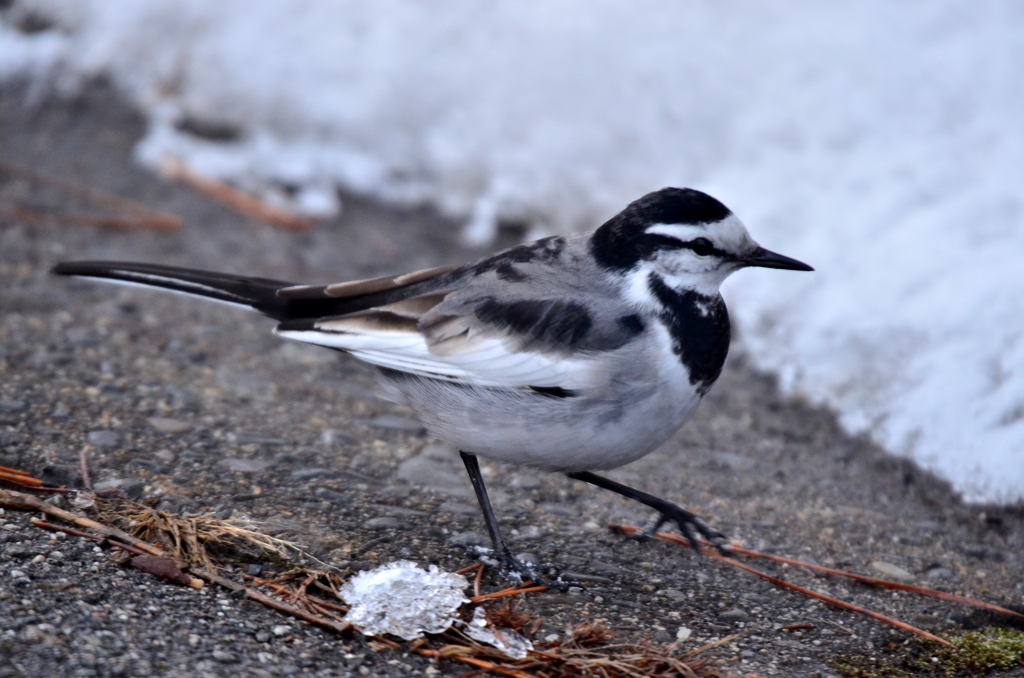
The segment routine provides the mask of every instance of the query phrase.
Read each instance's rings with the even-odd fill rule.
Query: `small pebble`
[[[737,607],[724,612],[718,615],[717,620],[726,623],[733,623],[747,621],[751,618],[748,613],[742,609]]]
[[[515,555],[516,560],[517,558],[521,563],[536,564],[539,562],[539,558],[536,553],[530,552],[522,552]]]
[[[221,663],[235,663],[239,661],[236,655],[230,652],[223,650],[213,650],[212,656],[215,660]]]
[[[219,461],[220,464],[232,471],[240,473],[256,473],[264,471],[274,465],[274,461],[267,459],[248,459],[237,457],[228,457]]]
[[[177,456],[174,452],[168,449],[162,449],[154,453],[154,458],[159,462],[165,464],[171,464],[176,460]]]
[[[44,562],[46,559],[45,555],[39,554],[34,557],[31,561],[31,563],[36,564]]]
[[[147,420],[150,425],[157,430],[163,433],[172,434],[180,434],[189,431],[192,427],[190,423],[172,418],[158,417],[152,417]]]
[[[401,527],[401,522],[396,518],[388,516],[382,516],[369,519],[363,524],[367,527],[373,529],[389,529]]]
[[[109,448],[117,446],[120,442],[120,438],[116,432],[108,430],[94,430],[87,434],[87,442],[97,448]]]
[[[25,408],[26,404],[23,400],[4,399],[0,401],[0,412],[11,414],[19,412]]]
[[[883,561],[872,561],[870,567],[883,576],[901,582],[914,581],[914,576],[910,572],[896,565]]]
[[[674,589],[665,589],[661,591],[660,590],[659,595],[663,596],[671,600],[678,602],[684,600],[686,597],[684,593],[678,590]]]
[[[335,476],[334,472],[325,468],[302,468],[294,470],[291,474],[292,478],[300,480],[306,480],[318,477]]]
[[[932,581],[951,580],[954,578],[954,574],[950,569],[942,567],[934,567],[936,568],[929,569],[925,575],[927,579]]]
[[[292,630],[290,626],[286,625],[276,625],[272,627],[271,631],[274,635],[279,637],[288,635]]]
[[[257,642],[265,643],[269,641],[271,637],[270,633],[264,630],[256,631],[255,638]]]
[[[481,546],[490,546],[490,539],[478,533],[472,532],[462,532],[451,535],[448,540],[451,544],[464,547]]]
[[[685,626],[680,626],[676,633],[676,637],[677,641],[684,641],[690,638],[692,634],[692,630]]]

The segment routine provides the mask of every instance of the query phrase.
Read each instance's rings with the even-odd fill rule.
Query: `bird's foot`
[[[488,565],[497,567],[504,578],[515,585],[521,585],[529,583],[559,590],[564,593],[575,587],[581,589],[585,588],[580,582],[562,575],[556,567],[549,565],[539,565],[521,560],[512,555],[510,551],[506,550],[498,553],[489,550],[486,557],[480,556],[481,561]]]
[[[703,538],[723,556],[732,557],[734,553],[729,546],[727,537],[721,532],[707,524],[704,520],[692,513],[674,504],[668,503],[669,505],[661,507],[661,511],[657,518],[648,523],[642,532],[636,534],[636,538],[642,540],[652,539],[660,527],[666,523],[674,523],[698,555],[701,551],[699,536]]]

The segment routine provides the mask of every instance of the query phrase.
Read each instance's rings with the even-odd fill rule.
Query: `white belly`
[[[667,333],[658,327],[649,339],[660,346],[633,346],[630,355],[609,356],[608,378],[602,387],[568,398],[549,397],[532,392],[468,387],[447,382],[402,376],[384,381],[389,396],[414,410],[432,434],[461,449],[500,461],[560,471],[600,470],[618,467],[642,457],[660,445],[684,423],[702,399],[676,355],[672,353]]]

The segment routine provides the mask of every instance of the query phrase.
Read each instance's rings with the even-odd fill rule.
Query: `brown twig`
[[[211,583],[215,583],[234,592],[243,593],[252,600],[304,621],[330,629],[340,634],[346,633],[352,629],[351,624],[309,613],[294,606],[271,597],[201,568],[193,568],[191,573]]]
[[[65,510],[47,503],[34,496],[18,492],[6,490],[0,490],[0,506],[18,509],[39,511],[67,522],[92,530],[102,537],[111,537],[122,542],[136,547],[151,555],[162,556],[168,555],[161,549],[120,530],[103,524],[88,518]]]
[[[103,191],[67,182],[37,171],[0,161],[0,173],[21,178],[71,195],[90,203],[118,210],[131,215],[129,219],[122,218],[85,215],[53,214],[40,213],[32,210],[18,209],[0,213],[0,217],[6,216],[29,221],[37,221],[50,217],[74,223],[83,223],[115,228],[128,228],[141,227],[161,231],[173,231],[181,228],[184,222],[178,217],[155,210],[141,203]]]
[[[919,636],[923,637],[950,648],[955,648],[952,644],[940,637],[918,628],[887,616],[840,600],[785,581],[781,579],[767,574],[727,556],[723,556],[713,549],[704,549],[704,553],[708,554],[739,569],[764,579],[776,585],[822,601],[837,607],[860,614]],[[669,533],[659,532],[654,535],[659,539],[686,546],[690,546],[688,541],[683,537]],[[617,525],[612,528],[627,534],[631,533],[642,532],[641,528],[624,525]]]
[[[64,534],[89,540],[91,542],[104,542],[117,549],[136,555],[151,555],[140,549],[136,548],[127,544],[123,544],[108,537],[98,537],[74,528],[37,518],[33,518],[29,521],[36,526],[45,529],[49,529],[50,532],[61,532]]]
[[[106,542],[111,546],[125,551],[134,555],[152,555],[136,547],[126,544],[121,543],[108,537],[102,537],[79,530],[36,518],[32,518],[30,521],[34,526],[51,531],[59,532],[97,542]]]
[[[711,555],[733,566],[765,579],[779,586],[790,589],[840,608],[860,614],[919,636],[948,647],[956,649],[951,643],[933,634],[906,623],[884,615],[785,581],[762,572],[756,569],[712,551]]]
[[[23,475],[19,473],[11,473],[4,469],[0,471],[0,480],[24,487],[40,487],[44,484],[41,480],[34,478],[30,475]]]
[[[543,591],[547,590],[547,586],[534,586],[530,587],[519,588],[513,587],[492,593],[476,596],[470,599],[470,602],[477,603],[487,600],[491,600],[510,596]]]
[[[80,450],[80,462],[83,484],[86,490],[92,491],[93,489],[88,463],[87,454],[88,456],[88,448],[84,447]]]
[[[413,651],[423,656],[435,658],[450,658],[491,672],[516,678],[537,678],[536,674],[530,674],[514,668],[506,668],[485,660],[463,654],[455,653],[443,653],[437,650],[421,649],[417,649]]]
[[[476,573],[473,584],[474,597],[481,597],[481,584],[483,575],[485,570],[485,566],[481,563],[479,568]]]
[[[134,547],[141,553],[157,556],[168,556],[162,549],[114,528],[50,505],[33,496],[15,492],[0,490],[0,505],[23,510],[37,510],[80,526],[93,530],[103,537],[123,542],[119,547],[126,545]],[[301,620],[327,628],[343,634],[351,629],[350,624],[312,614],[282,602],[202,568],[192,567],[191,573],[207,582],[214,583],[234,592],[242,592],[250,598],[260,603]],[[96,534],[88,537],[95,538]]]
[[[730,546],[735,554],[804,568],[809,570],[850,579],[867,585],[894,590],[898,590],[984,609],[1024,620],[1024,615],[1000,606],[963,596],[924,587],[888,581],[789,558],[760,552],[736,546]],[[611,526],[617,530],[631,526]],[[658,538],[664,538],[665,533],[658,533]],[[636,527],[621,531],[636,531]],[[681,544],[674,538],[669,540]]]
[[[1014,617],[1018,619],[1024,619],[1024,615],[996,605],[954,594],[933,589],[879,579],[819,565],[779,556],[759,552],[734,546],[732,550],[737,554],[805,568],[814,571],[846,578],[868,585],[877,587],[903,591],[940,599],[985,609]]]
[[[749,632],[754,629],[750,629],[742,632],[729,635],[718,640],[704,645],[687,652],[683,656],[687,658],[693,657],[725,644],[729,643]]]
[[[138,548],[117,541],[108,537],[99,537],[89,533],[59,525],[38,519],[30,519],[31,524],[40,528],[63,533],[82,538],[125,551],[137,557],[131,560],[131,564],[138,569],[166,580],[198,589],[203,588],[204,584],[202,580],[190,576],[182,571],[182,564],[188,564],[184,561],[166,556],[153,556]]]
[[[0,466],[0,473],[6,474],[12,476],[21,476],[30,477],[33,475],[31,473],[26,471]]]
[[[299,231],[307,231],[311,226],[311,222],[269,205],[254,197],[213,178],[203,174],[190,167],[180,158],[167,153],[160,161],[160,170],[164,175],[187,185],[209,197],[244,215],[255,218],[277,227]]]

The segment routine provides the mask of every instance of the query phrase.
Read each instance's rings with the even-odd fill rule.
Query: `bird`
[[[718,288],[730,274],[747,267],[813,271],[807,264],[761,247],[727,206],[700,190],[669,187],[647,193],[591,232],[544,237],[462,265],[437,267],[396,275],[324,285],[300,285],[285,281],[144,263],[81,261],[59,263],[53,273],[170,290],[255,310],[278,321],[274,332],[281,337],[335,349],[374,366],[384,398],[410,408],[431,434],[457,448],[471,481],[492,543],[491,558],[510,579],[538,581],[553,578],[552,571],[517,559],[503,538],[481,474],[478,457],[560,473],[635,500],[657,512],[647,534],[667,523],[674,524],[699,553],[699,535],[724,554],[730,553],[725,535],[681,506],[595,473],[623,466],[653,451],[686,422],[720,375],[730,347],[730,317]]]

